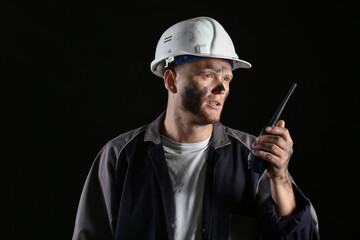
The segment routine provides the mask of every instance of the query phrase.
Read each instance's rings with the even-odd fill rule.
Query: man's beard
[[[213,124],[220,121],[220,117],[214,116],[210,116],[206,115],[202,110],[201,112],[202,100],[206,95],[208,91],[209,90],[205,87],[201,90],[195,82],[190,82],[184,89],[184,90],[181,94],[181,99],[182,107],[187,111],[193,115],[195,116],[193,124],[204,125]]]

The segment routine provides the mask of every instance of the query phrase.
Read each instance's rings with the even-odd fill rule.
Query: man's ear
[[[166,89],[168,89],[170,92],[175,93],[177,92],[176,85],[176,72],[172,69],[166,69],[164,73],[164,82]]]

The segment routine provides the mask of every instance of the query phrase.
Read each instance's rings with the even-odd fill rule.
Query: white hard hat
[[[163,77],[164,68],[170,63],[174,61],[175,57],[184,55],[188,55],[201,57],[218,58],[229,60],[233,62],[233,69],[242,68],[250,68],[251,64],[243,60],[240,60],[235,52],[235,49],[232,41],[230,37],[223,27],[215,20],[209,17],[197,17],[177,23],[166,30],[162,35],[156,47],[155,58],[151,63],[151,70],[156,76]]]

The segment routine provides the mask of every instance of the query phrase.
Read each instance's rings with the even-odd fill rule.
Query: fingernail
[[[272,127],[268,127],[267,126],[266,131],[271,131],[272,129]]]

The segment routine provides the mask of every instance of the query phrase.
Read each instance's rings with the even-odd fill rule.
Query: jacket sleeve
[[[320,239],[318,228],[318,221],[316,213],[311,203],[295,184],[293,180],[293,188],[297,205],[297,212],[290,216],[278,216],[275,206],[270,194],[270,183],[266,173],[264,173],[259,182],[258,191],[258,200],[262,209],[260,209],[261,221],[263,233],[263,239],[269,240],[272,239],[293,239],[316,240]]]
[[[82,191],[76,217],[74,230],[72,240],[84,240],[101,239],[106,240],[114,239],[116,224],[118,203],[116,194],[116,189],[115,168],[117,156],[117,151],[108,143],[100,152],[95,159],[88,175]]]

